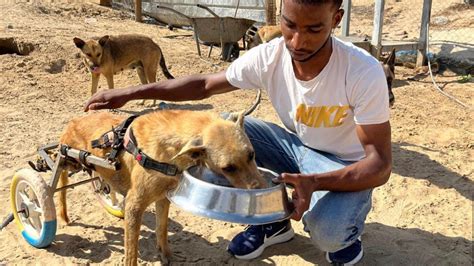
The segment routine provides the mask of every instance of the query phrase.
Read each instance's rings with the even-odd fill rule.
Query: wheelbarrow
[[[197,4],[197,7],[207,10],[213,17],[190,17],[172,8],[160,5],[156,7],[173,12],[189,20],[189,21],[193,28],[197,48],[199,56],[201,56],[200,42],[211,46],[210,53],[214,45],[220,45],[221,49],[221,59],[228,62],[232,61],[239,57],[240,49],[238,42],[244,36],[247,31],[256,21],[244,18],[224,17],[219,16],[209,8],[206,6],[201,4]]]

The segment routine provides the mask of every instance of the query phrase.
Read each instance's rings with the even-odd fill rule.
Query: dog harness
[[[138,148],[138,144],[130,126],[134,119],[138,117],[138,115],[132,115],[119,125],[111,130],[106,132],[98,139],[92,141],[91,143],[93,148],[106,148],[111,147],[112,149],[107,158],[110,162],[115,162],[119,152],[123,149],[132,154],[141,166],[147,169],[155,170],[169,176],[176,176],[179,172],[178,167],[174,165],[157,161],[145,154],[142,150]]]

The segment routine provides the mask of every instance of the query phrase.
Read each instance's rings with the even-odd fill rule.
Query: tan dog
[[[275,38],[281,37],[282,35],[281,29],[280,25],[273,25],[271,26],[262,26],[262,27],[258,29],[257,34],[251,38],[249,44],[249,48],[252,48],[262,43],[265,43],[270,41]]]
[[[193,165],[205,165],[213,171],[226,177],[233,186],[241,188],[261,188],[266,187],[266,183],[258,171],[253,148],[243,129],[243,113],[233,117],[235,121],[223,120],[213,113],[182,110],[165,110],[143,115],[135,119],[131,125],[138,146],[142,151],[155,160],[175,165],[181,171]],[[145,209],[154,201],[156,208],[156,228],[157,244],[161,252],[163,262],[167,264],[172,252],[168,248],[167,223],[170,202],[166,197],[166,192],[174,188],[177,184],[179,177],[165,175],[160,172],[142,167],[131,153],[125,151],[119,153],[118,159],[121,164],[120,170],[116,171],[96,167],[95,171],[116,191],[126,196],[124,213],[125,225],[124,223],[125,265],[133,265],[137,264],[138,240],[142,219]],[[92,148],[91,141],[100,138],[102,134],[121,123],[126,117],[104,113],[95,113],[84,117],[73,119],[68,125],[61,137],[60,142],[76,149],[86,150],[97,156],[105,157],[111,148],[102,149]],[[66,190],[61,190],[59,200],[59,215],[65,222],[69,222],[66,205]],[[68,171],[75,169],[65,169],[61,174],[59,186],[67,185]]]
[[[85,41],[76,37],[73,40],[77,48],[81,50],[86,65],[90,71],[92,76],[92,83],[91,94],[96,93],[101,73],[107,80],[108,88],[113,90],[114,86],[113,76],[120,71],[129,68],[136,68],[139,77],[142,84],[152,83],[156,81],[156,75],[158,64],[159,64],[165,77],[169,79],[174,78],[167,69],[164,57],[160,48],[153,40],[148,37],[140,35],[128,35],[110,36],[106,35],[98,40],[91,40]]]

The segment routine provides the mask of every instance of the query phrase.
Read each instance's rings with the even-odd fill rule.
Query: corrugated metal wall
[[[207,6],[220,17],[234,17],[245,18],[254,20],[261,24],[264,24],[266,19],[265,10],[265,0],[144,0],[142,3],[142,7],[144,14],[149,15],[163,21],[163,18],[171,19],[171,24],[179,26],[188,24],[186,19],[167,11],[161,10],[156,7],[158,4],[172,8],[190,17],[208,17],[212,16],[208,11],[196,6],[198,4],[202,4]],[[113,0],[113,3],[134,10],[134,0]]]

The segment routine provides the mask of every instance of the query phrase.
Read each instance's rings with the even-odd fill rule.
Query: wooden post
[[[266,21],[266,25],[276,25],[276,11],[275,0],[265,0],[265,7]]]
[[[373,32],[371,42],[371,54],[378,59],[380,58],[382,47],[382,30],[383,26],[384,6],[384,1],[386,0],[376,0],[375,2],[374,15]]]
[[[99,5],[109,7],[111,7],[112,1],[113,0],[100,0],[100,1]]]
[[[142,0],[135,0],[135,21],[140,22],[142,22]]]
[[[419,43],[417,55],[416,66],[419,67],[425,65],[427,65],[427,53],[428,31],[428,23],[430,23],[432,0],[424,0],[423,5],[422,17],[421,22],[420,35],[418,43]]]
[[[350,22],[351,4],[351,0],[344,0],[343,3],[344,15],[342,21],[342,28],[341,35],[344,37],[350,36],[349,35]]]

